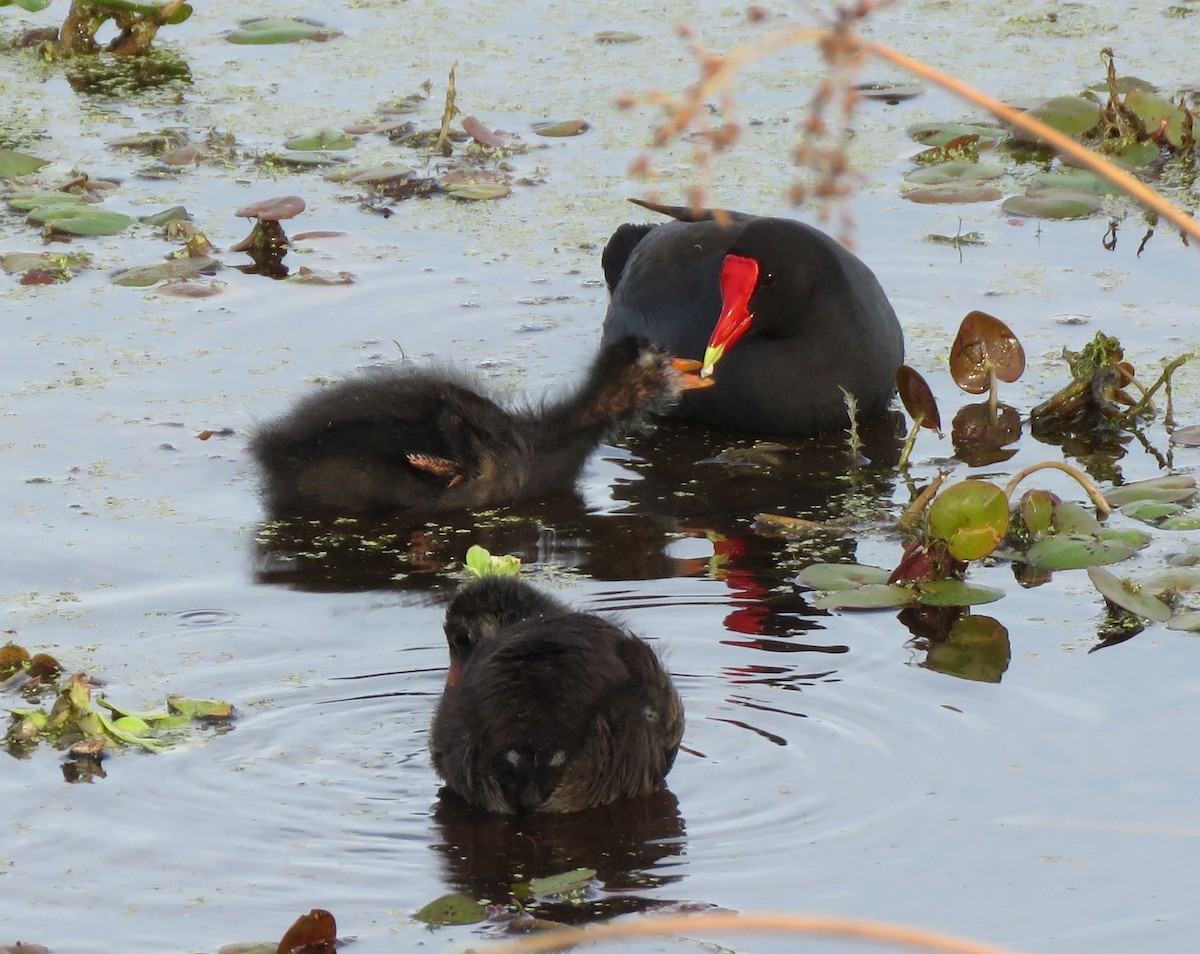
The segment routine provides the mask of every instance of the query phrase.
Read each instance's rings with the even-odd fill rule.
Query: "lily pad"
[[[1122,513],[1131,518],[1147,523],[1153,523],[1184,513],[1185,509],[1182,505],[1175,503],[1140,500],[1131,502],[1121,507]]]
[[[284,144],[287,149],[298,151],[333,150],[343,150],[352,148],[357,139],[340,131],[329,127],[323,127],[311,132],[287,140]]]
[[[591,128],[590,124],[581,119],[570,119],[572,120],[535,122],[531,127],[534,133],[540,136],[556,138],[569,137],[579,135]]]
[[[305,40],[322,42],[341,35],[341,31],[329,27],[317,20],[297,17],[254,18],[241,22],[238,28],[226,35],[227,42],[237,44],[264,45],[299,42]]]
[[[1025,552],[1025,560],[1036,567],[1049,570],[1092,568],[1124,561],[1135,553],[1136,549],[1126,543],[1114,540],[1106,541],[1097,537],[1081,536],[1074,534],[1056,534],[1037,541]]]
[[[881,609],[901,607],[916,602],[918,593],[911,587],[885,584],[867,584],[857,588],[838,590],[821,594],[813,602],[814,607],[822,609]]]
[[[43,192],[23,192],[11,194],[6,200],[10,207],[17,211],[31,211],[36,208],[47,206],[62,205],[83,205],[88,204],[88,199],[82,194],[57,191],[45,191]]]
[[[1191,514],[1180,515],[1169,517],[1159,524],[1159,529],[1174,531],[1190,531],[1200,529],[1200,515],[1189,513]]]
[[[597,32],[594,36],[595,43],[609,45],[622,44],[636,42],[642,39],[641,35],[630,31],[605,30]]]
[[[503,198],[511,193],[511,188],[504,183],[484,181],[481,182],[455,182],[444,186],[444,190],[453,198],[466,201],[482,201]]]
[[[940,147],[964,136],[979,136],[978,145],[994,145],[1008,136],[1000,127],[974,124],[929,122],[911,125],[905,129],[910,138],[927,146]]]
[[[49,4],[51,0],[0,0],[0,6],[4,6],[14,4],[31,13],[39,11],[46,8]]]
[[[1194,610],[1189,610],[1177,614],[1167,621],[1166,626],[1170,630],[1194,633],[1200,632],[1200,611]]]
[[[1089,170],[1065,167],[1061,170],[1039,173],[1034,176],[1028,194],[1037,195],[1048,189],[1066,189],[1071,191],[1088,193],[1096,195],[1110,195],[1121,194],[1122,190],[1103,177]]]
[[[413,915],[415,919],[431,926],[475,924],[487,919],[486,909],[474,899],[461,894],[448,894],[435,899],[424,906]]]
[[[1099,125],[1103,113],[1100,105],[1093,100],[1078,96],[1061,96],[1052,98],[1028,110],[1026,114],[1039,120],[1052,128],[1069,136],[1080,136]],[[1016,137],[1023,139],[1028,137],[1023,131],[1016,131]]]
[[[1060,534],[1074,534],[1084,536],[1098,536],[1102,530],[1101,525],[1094,514],[1089,510],[1076,503],[1070,502],[1063,502],[1055,506],[1053,516],[1054,530]]]
[[[0,149],[0,179],[8,179],[31,174],[49,164],[50,160],[45,160],[9,149]]]
[[[1047,189],[1036,193],[1011,196],[1002,203],[1000,210],[1006,214],[1053,220],[1085,218],[1099,210],[1102,204],[1101,200],[1094,195],[1072,189]]]
[[[1094,566],[1088,569],[1088,576],[1099,591],[1108,601],[1136,615],[1158,622],[1165,622],[1172,618],[1173,612],[1172,608],[1162,601],[1151,595],[1136,590],[1107,570]]]
[[[979,182],[997,178],[1006,173],[1005,167],[996,163],[971,162],[963,160],[955,160],[912,170],[905,174],[905,180],[919,184],[932,185],[954,182]]]
[[[983,185],[973,182],[949,182],[905,191],[902,195],[904,199],[919,204],[960,204],[995,201],[1001,198],[1003,193],[993,186]]]
[[[1106,500],[1114,507],[1122,508],[1125,504],[1134,501],[1181,502],[1196,496],[1197,484],[1195,478],[1185,474],[1158,477],[1131,483],[1109,489],[1105,494]]]
[[[153,265],[128,268],[117,272],[111,279],[114,284],[126,287],[148,287],[163,281],[194,278],[204,273],[210,273],[220,266],[220,262],[210,257],[189,257],[170,260]]]
[[[93,236],[114,235],[125,231],[135,223],[132,217],[120,213],[99,209],[92,206],[81,206],[69,204],[58,204],[53,206],[35,208],[28,213],[28,218],[62,232],[82,236]]]
[[[1153,136],[1162,128],[1167,141],[1177,149],[1182,145],[1185,115],[1178,105],[1160,94],[1140,89],[1133,89],[1125,96],[1124,105],[1141,120],[1148,135]]]
[[[941,424],[940,413],[934,396],[928,384],[920,373],[906,365],[901,365],[896,374],[897,391],[908,414],[918,426],[941,432]]]
[[[857,84],[855,88],[864,99],[879,100],[892,104],[913,99],[925,92],[925,87],[918,83],[890,83],[880,82],[874,83],[869,82]]]
[[[917,587],[917,599],[920,604],[932,606],[965,606],[985,604],[996,601],[1004,595],[1004,591],[1000,589],[958,580],[934,580],[920,583]]]
[[[1025,355],[1020,341],[1004,322],[982,311],[973,310],[964,317],[952,346],[949,360],[951,375],[957,385],[969,393],[976,394],[983,393],[991,387],[992,377],[1010,383],[1018,379],[1025,369]]]
[[[1181,593],[1200,592],[1200,567],[1175,567],[1165,568],[1154,572],[1141,581],[1141,591],[1156,597],[1169,592]]]
[[[588,889],[597,873],[594,869],[586,868],[580,868],[550,876],[530,879],[528,884],[531,895],[535,897],[553,897],[573,894]]]
[[[1008,501],[1002,490],[994,484],[980,480],[965,480],[944,489],[938,495],[929,509],[929,529],[933,535],[945,542],[951,555],[959,560],[968,561],[982,558],[992,552],[1005,537],[1009,521]]]
[[[995,619],[987,616],[963,615],[955,621],[944,641],[932,642],[926,652],[925,668],[960,678],[989,683],[999,683],[1010,662],[1011,650],[1008,630]]]
[[[841,590],[856,589],[868,584],[886,584],[890,576],[890,571],[870,565],[814,563],[800,571],[795,578],[797,582],[818,590]]]
[[[521,564],[520,558],[514,555],[493,556],[485,547],[474,545],[467,550],[465,561],[465,565],[468,575],[478,578],[492,575],[496,576],[519,575]]]

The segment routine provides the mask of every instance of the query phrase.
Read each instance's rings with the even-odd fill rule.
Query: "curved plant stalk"
[[[1168,397],[1168,408],[1167,415],[1171,417],[1170,406],[1170,388],[1171,374],[1190,358],[1191,354],[1185,354],[1171,361],[1164,369],[1153,385],[1148,389],[1135,380],[1133,382],[1142,392],[1143,396],[1137,403],[1130,408],[1126,415],[1133,419],[1149,406],[1155,392],[1161,387],[1165,386]]]
[[[926,488],[911,502],[909,506],[897,521],[897,526],[901,529],[911,528],[915,523],[918,516],[929,504],[936,495],[949,476],[950,471],[939,471]]]
[[[648,917],[634,921],[599,924],[583,929],[558,930],[535,934],[519,940],[488,944],[488,954],[526,954],[566,949],[576,944],[639,936],[683,935],[692,936],[707,931],[769,932],[863,940],[924,951],[949,952],[953,954],[1017,954],[1010,949],[911,926],[838,917],[809,915],[721,913]]]
[[[1067,474],[1076,480],[1088,495],[1100,513],[1107,514],[1111,512],[1112,508],[1097,485],[1085,474],[1073,466],[1063,462],[1053,461],[1044,461],[1029,466],[1015,474],[1004,489],[1004,494],[1010,501],[1017,486],[1024,478],[1037,471],[1045,469],[1057,469]]]

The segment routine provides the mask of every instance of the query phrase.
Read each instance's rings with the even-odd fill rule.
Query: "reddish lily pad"
[[[1156,622],[1168,622],[1174,613],[1170,606],[1155,597],[1132,588],[1112,573],[1097,566],[1088,569],[1088,576],[1106,600],[1134,614]]]
[[[1007,214],[1053,220],[1061,220],[1085,218],[1091,215],[1101,208],[1102,203],[1099,198],[1088,193],[1071,189],[1044,189],[1034,194],[1012,195],[1001,204],[1001,211]]]
[[[239,217],[257,218],[264,221],[280,221],[289,219],[303,212],[306,207],[305,201],[299,196],[289,195],[255,202],[238,209],[234,214]]]
[[[920,373],[906,365],[901,365],[896,376],[898,393],[907,412],[917,425],[940,433],[941,429],[940,413],[934,396],[928,384]]]
[[[992,377],[1010,383],[1018,379],[1026,366],[1023,348],[1016,336],[1004,322],[986,313],[976,310],[968,313],[963,319],[951,349],[950,362],[951,375],[960,388],[972,394],[982,393],[990,389]]]
[[[979,184],[974,182],[950,182],[941,184],[927,186],[906,191],[901,195],[904,199],[919,204],[960,204],[995,201],[1001,198],[1003,193],[993,186]]]
[[[313,909],[307,914],[301,916],[291,925],[277,945],[277,954],[334,954],[336,947],[336,922],[334,917],[329,911],[322,909]]]
[[[1200,425],[1194,424],[1176,428],[1171,434],[1170,439],[1172,443],[1179,446],[1192,447],[1200,447]]]

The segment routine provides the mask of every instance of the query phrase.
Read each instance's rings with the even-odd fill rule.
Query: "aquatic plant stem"
[[[911,502],[909,506],[897,521],[897,526],[901,529],[909,529],[915,524],[917,517],[936,495],[949,476],[949,471],[940,471],[931,481],[929,485]]]
[[[830,916],[805,915],[720,913],[650,917],[637,920],[594,925],[584,929],[569,929],[539,933],[519,940],[486,945],[488,954],[529,954],[564,949],[579,943],[639,936],[685,935],[690,937],[708,931],[773,932],[872,941],[899,947],[956,954],[1016,954],[1014,950],[911,926]]]
[[[883,44],[859,40],[861,48],[953,93],[957,96],[983,108],[998,118],[1016,127],[1069,156],[1112,183],[1141,204],[1164,217],[1184,233],[1200,242],[1200,223],[1152,189],[1102,156],[1036,119],[1003,103],[954,77]]]
[[[1044,461],[1029,466],[1017,473],[1009,482],[1004,490],[1005,497],[1011,501],[1016,487],[1024,478],[1037,471],[1045,469],[1057,469],[1067,474],[1077,481],[1088,495],[1100,513],[1107,514],[1111,512],[1112,508],[1097,485],[1085,474],[1076,468],[1063,462],[1053,461]]]

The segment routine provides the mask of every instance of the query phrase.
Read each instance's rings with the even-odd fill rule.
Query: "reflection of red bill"
[[[754,259],[730,253],[723,261],[720,276],[722,299],[722,310],[710,338],[699,373],[701,377],[707,378],[711,376],[715,365],[729,348],[747,332],[754,317],[749,309],[749,302],[757,287],[759,275],[759,263]]]

